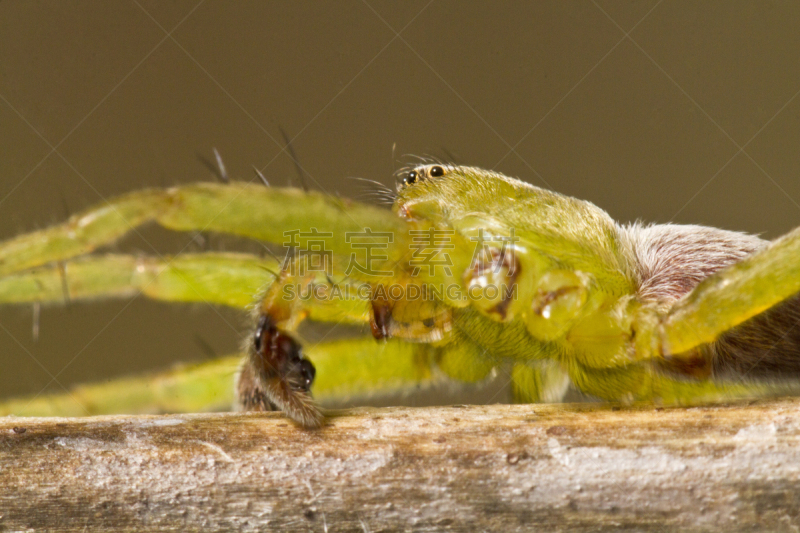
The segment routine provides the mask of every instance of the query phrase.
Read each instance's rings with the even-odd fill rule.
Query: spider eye
[[[438,166],[435,166],[431,167],[429,173],[431,177],[436,177],[443,176],[445,172],[443,168],[443,167],[436,165]]]
[[[407,176],[403,180],[405,184],[410,185],[416,183],[418,180],[418,173],[415,171],[410,171]]]

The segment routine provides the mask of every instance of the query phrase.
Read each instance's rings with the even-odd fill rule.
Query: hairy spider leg
[[[752,397],[761,397],[789,392],[791,387],[765,383],[734,382],[711,380],[710,376],[695,378],[667,373],[652,361],[642,361],[622,367],[602,369],[587,367],[575,358],[565,360],[565,365],[572,383],[582,392],[604,400],[626,404],[641,402],[665,405],[692,405]]]
[[[712,342],[722,334],[769,309],[800,292],[800,227],[771,243],[766,248],[739,262],[720,271],[704,280],[691,292],[672,306],[657,326],[656,350],[658,355],[678,357],[701,345]]]

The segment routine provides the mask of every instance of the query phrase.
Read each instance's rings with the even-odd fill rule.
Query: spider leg
[[[672,306],[654,327],[656,334],[653,344],[657,355],[680,357],[682,353],[691,354],[693,349],[716,340],[724,333],[800,292],[800,227],[772,243],[768,247],[704,280],[691,292]]]
[[[164,371],[94,383],[79,384],[67,393],[41,395],[34,397],[14,398],[0,402],[0,416],[90,416],[110,414],[169,413],[213,411],[229,409],[235,402],[235,392],[231,378],[240,371],[239,384],[248,379],[240,353],[195,365],[183,365]],[[416,387],[431,384],[439,378],[431,369],[432,356],[427,350],[428,346],[395,341],[378,344],[370,336],[332,341],[325,341],[309,346],[306,351],[320,372],[314,384],[315,398],[322,402],[339,402],[354,397],[362,397],[394,391],[412,390]]]
[[[65,223],[19,236],[0,243],[0,277],[52,262],[65,261],[91,252],[99,247],[110,243],[144,223],[153,221],[166,228],[179,231],[206,231],[228,233],[304,249],[320,239],[320,231],[329,231],[324,237],[326,250],[347,257],[354,254],[361,259],[370,252],[363,246],[385,239],[390,246],[378,262],[384,270],[395,271],[404,267],[414,236],[411,231],[423,231],[434,226],[429,222],[404,220],[387,210],[311,191],[307,192],[290,188],[266,188],[257,184],[236,183],[224,184],[204,183],[164,189],[150,189],[124,195],[72,216]],[[460,276],[470,263],[469,249],[458,247],[451,254],[455,266],[449,281],[460,282]],[[362,241],[359,248],[353,245],[354,235]],[[356,270],[352,276],[363,279],[366,275]]]
[[[761,397],[782,391],[773,384],[716,381],[708,379],[691,379],[679,373],[671,373],[649,361],[643,361],[623,367],[600,369],[584,365],[575,358],[565,361],[565,367],[573,384],[582,392],[607,401],[629,404],[637,402],[655,402],[665,405],[675,405],[698,404],[750,397]]]
[[[146,414],[221,411],[229,409],[233,402],[232,378],[241,364],[241,355],[233,355],[198,364],[181,364],[163,371],[75,385],[68,392],[57,394],[44,394],[6,399],[0,402],[0,416],[75,417],[120,414]]]
[[[435,361],[438,368],[451,378],[465,383],[475,383],[487,378],[491,371],[505,362],[491,356],[481,346],[474,342],[459,330],[450,336],[446,343],[435,346],[434,351]]]
[[[571,383],[568,375],[556,361],[550,360],[539,360],[515,363],[511,372],[512,397],[516,403],[538,403],[543,402],[550,403],[562,401]]]
[[[43,266],[30,270],[0,277],[0,303],[63,303],[67,296],[70,301],[114,297],[131,297],[140,292],[148,297],[162,301],[203,302],[240,308],[250,307],[256,293],[276,278],[271,272],[280,268],[274,259],[236,253],[199,253],[160,258],[114,254],[79,257],[60,267],[56,265]]]
[[[286,231],[308,228],[337,228],[337,232],[330,240],[332,245],[347,253],[344,232],[361,231],[370,225],[380,227],[387,231],[401,231],[405,223],[389,211],[332,197],[316,192],[304,192],[297,189],[273,188],[241,183],[222,184],[204,183],[159,190],[155,189],[143,190],[124,195],[70,217],[65,223],[19,236],[0,243],[0,276],[51,262],[63,261],[85,254],[113,241],[146,222],[153,221],[167,228],[182,231],[211,231],[235,234],[260,240],[279,243],[287,241]],[[304,246],[302,239],[294,245]]]

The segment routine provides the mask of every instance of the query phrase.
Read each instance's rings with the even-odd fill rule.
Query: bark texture
[[[336,413],[321,430],[302,430],[274,413],[76,418],[0,418],[0,530],[274,531],[595,531],[599,530],[796,531],[800,521],[800,400],[788,399],[715,407],[662,409],[616,409],[589,406],[505,405],[468,407],[363,409]]]

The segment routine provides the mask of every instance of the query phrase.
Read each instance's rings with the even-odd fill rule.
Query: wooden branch
[[[639,531],[662,528],[713,531],[789,530],[800,523],[800,399],[784,399],[725,407],[617,410],[590,406],[527,405],[429,408],[360,409],[337,414],[321,431],[302,431],[276,414],[219,414],[58,419],[0,418],[0,530],[187,530],[374,531],[391,530],[477,531],[626,529]]]

